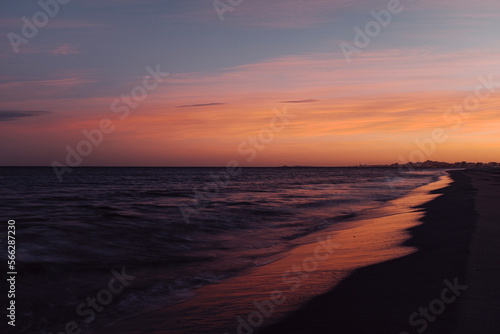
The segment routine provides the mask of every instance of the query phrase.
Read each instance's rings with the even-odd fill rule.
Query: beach
[[[315,298],[298,310],[261,333],[467,333],[498,333],[497,319],[500,302],[498,284],[499,271],[496,262],[500,251],[499,214],[500,174],[489,171],[451,171],[454,182],[449,186],[435,192],[443,195],[421,206],[426,211],[421,224],[410,229],[412,238],[405,243],[420,249],[415,253],[393,260],[359,269],[331,291]],[[446,296],[445,289],[452,290],[449,286],[458,282],[456,296]],[[409,317],[418,311],[412,325]],[[421,306],[424,314],[420,315]]]
[[[498,316],[500,312],[500,289],[497,284],[500,276],[500,269],[498,265],[500,238],[500,173],[490,173],[482,171],[471,171],[466,174],[471,175],[473,187],[477,189],[476,200],[476,208],[479,214],[477,223],[477,227],[472,239],[469,258],[467,262],[467,280],[469,287],[464,294],[464,300],[460,314],[458,333],[498,333]]]
[[[498,237],[497,212],[492,211],[490,203],[498,192],[498,174],[484,171],[449,171],[450,177],[444,176],[438,181],[416,189],[402,198],[391,201],[387,206],[366,212],[355,219],[337,224],[331,228],[304,239],[304,244],[292,250],[287,256],[260,267],[250,269],[234,278],[200,288],[190,300],[108,326],[96,333],[333,333],[474,333],[466,327],[474,327],[476,322],[482,324],[476,333],[495,333],[494,316],[498,306],[498,290],[494,283],[498,273],[493,264],[499,249],[494,242]]]

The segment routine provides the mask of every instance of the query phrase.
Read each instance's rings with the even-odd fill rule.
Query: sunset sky
[[[77,152],[79,143],[88,139],[82,131],[97,129],[104,118],[114,130],[102,134],[78,164],[82,166],[224,166],[234,159],[244,166],[310,165],[331,166],[392,163],[413,157],[444,161],[500,161],[500,2],[496,0],[402,0],[387,26],[371,32],[372,37],[347,61],[340,45],[355,45],[356,26],[364,32],[366,24],[375,19],[372,13],[395,8],[394,0],[244,0],[223,13],[217,12],[212,0],[60,0],[58,11],[50,18],[35,1],[3,1],[0,7],[0,132],[0,165],[32,165],[49,166],[55,161],[65,166],[69,147]],[[277,132],[270,129],[270,121],[285,110],[292,116]],[[120,99],[134,91],[147,93],[134,109]],[[158,82],[147,77],[148,89],[143,88],[145,78],[155,68],[164,73]],[[25,27],[34,17],[42,21],[36,33]],[[442,133],[440,142],[432,140],[436,128]],[[257,146],[252,146],[248,137],[257,137]],[[41,0],[52,4],[49,10],[55,10],[55,0]],[[121,107],[130,109],[127,115],[116,110]]]

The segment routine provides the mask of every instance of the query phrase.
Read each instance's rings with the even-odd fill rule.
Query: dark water
[[[245,168],[222,184],[214,187],[214,177],[225,170],[217,168],[77,168],[60,184],[50,168],[0,168],[0,207],[5,227],[8,219],[16,220],[17,236],[17,327],[9,333],[60,333],[71,320],[86,334],[109,323],[191,298],[196,287],[236,275],[244,269],[265,264],[284,255],[286,251],[300,243],[300,238],[404,194],[416,187],[430,182],[440,176],[442,171],[417,171],[400,174],[395,169],[357,168]],[[115,276],[113,270],[134,277],[122,291],[110,295],[100,294],[109,303],[91,313],[87,298],[96,298]],[[191,207],[188,221],[180,214],[179,205]],[[3,231],[1,257],[6,260],[6,226]]]

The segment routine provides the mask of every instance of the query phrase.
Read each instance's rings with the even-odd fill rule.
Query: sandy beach
[[[498,263],[500,248],[500,172],[470,171],[466,173],[472,178],[472,185],[477,189],[476,200],[476,209],[478,213],[478,218],[476,230],[473,236],[470,248],[470,255],[467,262],[467,268],[466,280],[469,287],[464,294],[463,301],[460,310],[459,325],[457,333],[463,334],[478,333],[498,333],[498,316],[500,312],[500,289],[498,285],[500,270]]]
[[[491,171],[450,171],[454,182],[449,186],[435,192],[443,195],[422,206],[426,213],[421,224],[410,229],[412,238],[405,243],[418,248],[418,252],[393,260],[359,269],[328,293],[315,298],[280,322],[266,329],[262,333],[459,333],[498,333],[497,319],[500,302],[498,284],[499,270],[496,263],[500,249],[500,238],[498,201],[500,192],[499,174]]]
[[[499,297],[495,283],[498,273],[493,264],[498,253],[498,225],[494,223],[498,213],[492,203],[498,200],[498,175],[490,172],[468,171],[452,171],[437,182],[421,187],[381,208],[367,212],[354,220],[337,224],[329,229],[303,240],[305,244],[292,250],[288,255],[264,266],[253,268],[242,275],[198,289],[196,297],[182,303],[115,324],[96,333],[338,333],[495,333],[494,316],[498,313]]]

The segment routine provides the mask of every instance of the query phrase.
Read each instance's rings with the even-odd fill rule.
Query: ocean
[[[352,219],[365,210],[383,206],[388,201],[402,196],[413,189],[436,180],[443,174],[443,170],[421,170],[401,172],[390,168],[246,168],[215,186],[214,175],[222,175],[224,168],[123,168],[107,167],[77,168],[60,183],[51,168],[3,167],[0,171],[0,203],[3,221],[16,220],[17,326],[8,333],[64,333],[69,323],[86,333],[117,321],[187,300],[195,296],[197,288],[241,274],[246,269],[267,264],[285,256],[289,250],[301,244],[303,238],[347,219]],[[2,232],[2,256],[7,259],[6,228]]]

